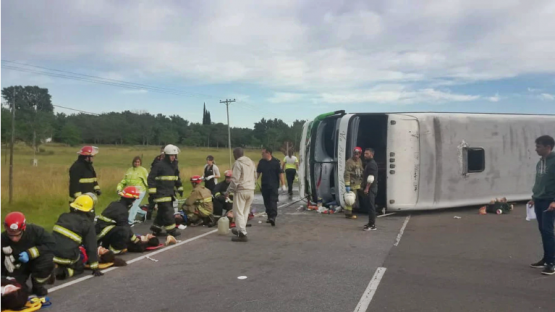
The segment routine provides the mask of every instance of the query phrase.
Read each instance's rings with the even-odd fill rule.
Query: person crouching
[[[213,209],[212,194],[210,190],[201,185],[202,179],[200,176],[196,175],[190,178],[193,188],[190,195],[185,202],[184,206],[187,216],[188,221],[192,227],[193,226],[206,225],[210,227],[215,225],[215,222],[213,214]]]

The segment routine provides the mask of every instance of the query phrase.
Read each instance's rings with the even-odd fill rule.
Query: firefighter
[[[129,210],[137,199],[140,197],[140,188],[133,186],[126,186],[119,194],[121,200],[112,202],[97,218],[95,227],[97,240],[100,245],[108,249],[117,255],[126,251],[128,243],[135,244],[139,243],[140,239],[134,234],[128,221],[128,216]]]
[[[98,152],[98,148],[93,146],[85,146],[76,154],[79,154],[78,158],[69,169],[70,182],[69,183],[69,191],[70,203],[74,201],[79,196],[88,192],[93,192],[100,196],[101,192],[97,181],[97,177],[93,165],[93,158]]]
[[[53,235],[56,242],[56,249],[54,252],[54,261],[57,265],[56,272],[56,278],[61,280],[84,273],[84,264],[81,260],[80,246],[83,245],[86,251],[90,267],[93,271],[93,276],[100,276],[104,274],[98,268],[97,242],[94,223],[90,215],[94,208],[94,198],[86,194],[78,197],[70,204],[71,212],[61,214],[53,228]]]
[[[347,194],[352,190],[356,195],[356,199],[355,206],[360,207],[363,202],[365,194],[361,188],[363,173],[362,163],[361,159],[362,149],[359,147],[355,147],[354,150],[353,157],[347,160],[346,165],[344,177],[346,189]],[[349,205],[346,205],[345,210],[345,217],[349,219],[355,219],[358,217],[352,213],[353,207]]]
[[[219,217],[224,215],[224,210],[228,211],[232,210],[233,204],[233,194],[229,193],[229,197],[226,197],[226,193],[229,186],[231,182],[232,170],[226,170],[224,174],[225,180],[217,184],[212,192],[213,192],[214,201],[213,205],[214,209],[213,213],[215,217]]]
[[[151,221],[152,217],[152,213],[154,209],[155,205],[154,200],[154,194],[149,194],[148,200],[149,202],[146,219]],[[154,158],[153,162],[151,164],[150,171],[152,171],[152,170],[157,163],[164,159],[164,147],[166,146],[161,146],[160,149],[160,154]]]
[[[31,276],[32,284],[32,293],[38,296],[44,296],[49,293],[44,286],[45,283],[53,284],[55,280],[53,273],[54,268],[53,253],[56,248],[56,243],[53,237],[40,226],[32,224],[26,224],[25,216],[20,212],[11,212],[6,217],[4,223],[5,230],[1,235],[2,257],[2,276],[9,276],[15,278],[18,283],[26,286],[27,279]]]
[[[184,205],[188,221],[192,226],[198,226],[204,224],[210,227],[215,225],[215,222],[213,214],[212,194],[209,189],[201,185],[202,177],[198,175],[195,175],[190,178],[193,188],[190,195],[187,199]]]
[[[155,164],[148,176],[149,194],[154,194],[154,201],[158,206],[158,212],[151,229],[155,235],[161,234],[163,228],[166,230],[167,234],[175,237],[181,235],[175,226],[175,221],[173,213],[173,203],[176,190],[183,197],[183,189],[181,181],[179,177],[179,172],[176,159],[178,153],[180,152],[178,147],[170,144],[164,148],[164,152],[165,156],[163,160]]]

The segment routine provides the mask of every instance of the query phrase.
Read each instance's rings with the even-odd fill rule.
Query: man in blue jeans
[[[551,136],[545,135],[537,138],[535,142],[537,154],[541,157],[536,167],[536,175],[532,198],[532,200],[528,203],[534,205],[539,228],[543,244],[544,256],[539,262],[530,265],[535,268],[543,268],[542,274],[547,275],[551,275],[555,274],[554,261],[555,263],[555,233],[554,229],[555,219],[555,153],[553,149],[555,145],[555,141]]]

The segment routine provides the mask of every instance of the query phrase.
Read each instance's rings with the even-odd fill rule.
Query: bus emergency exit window
[[[485,153],[484,149],[480,148],[468,148],[467,151],[467,172],[470,173],[474,173],[481,172],[485,170]]]

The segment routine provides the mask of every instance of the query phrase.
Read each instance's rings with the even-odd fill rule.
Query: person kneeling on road
[[[140,196],[140,189],[134,186],[127,186],[119,194],[121,200],[113,202],[98,216],[95,228],[98,242],[103,247],[107,248],[115,254],[120,254],[127,251],[128,244],[135,244],[141,241],[135,236],[128,221],[128,216],[129,210]]]
[[[32,285],[32,293],[38,296],[44,296],[48,293],[44,285],[46,283],[52,284],[54,280],[52,273],[54,269],[53,253],[56,248],[56,243],[53,237],[40,226],[32,224],[26,224],[26,217],[20,212],[11,212],[6,217],[4,223],[5,231],[1,233],[2,256],[2,277],[9,276],[15,278],[18,283],[27,289],[26,281],[31,275]]]
[[[202,179],[200,176],[196,175],[190,178],[193,188],[190,195],[184,203],[184,208],[189,223],[192,226],[206,225],[210,227],[214,226],[215,222],[213,214],[213,209],[212,194],[209,189],[201,185]]]
[[[231,211],[233,206],[233,194],[231,193],[226,198],[226,193],[229,186],[231,182],[232,172],[228,170],[224,172],[225,180],[221,182],[216,185],[213,191],[214,201],[214,216],[217,218],[224,216],[226,212]]]
[[[89,195],[85,194],[77,197],[74,202],[70,203],[71,212],[61,214],[58,219],[53,228],[53,236],[56,243],[56,248],[54,251],[54,261],[57,265],[55,272],[57,279],[61,280],[84,273],[84,265],[81,259],[81,252],[79,247],[83,245],[87,252],[88,261],[90,267],[93,271],[93,275],[98,276],[104,275],[99,269],[99,265],[97,251],[97,241],[95,231],[95,226],[91,214],[94,209],[94,199]]]

